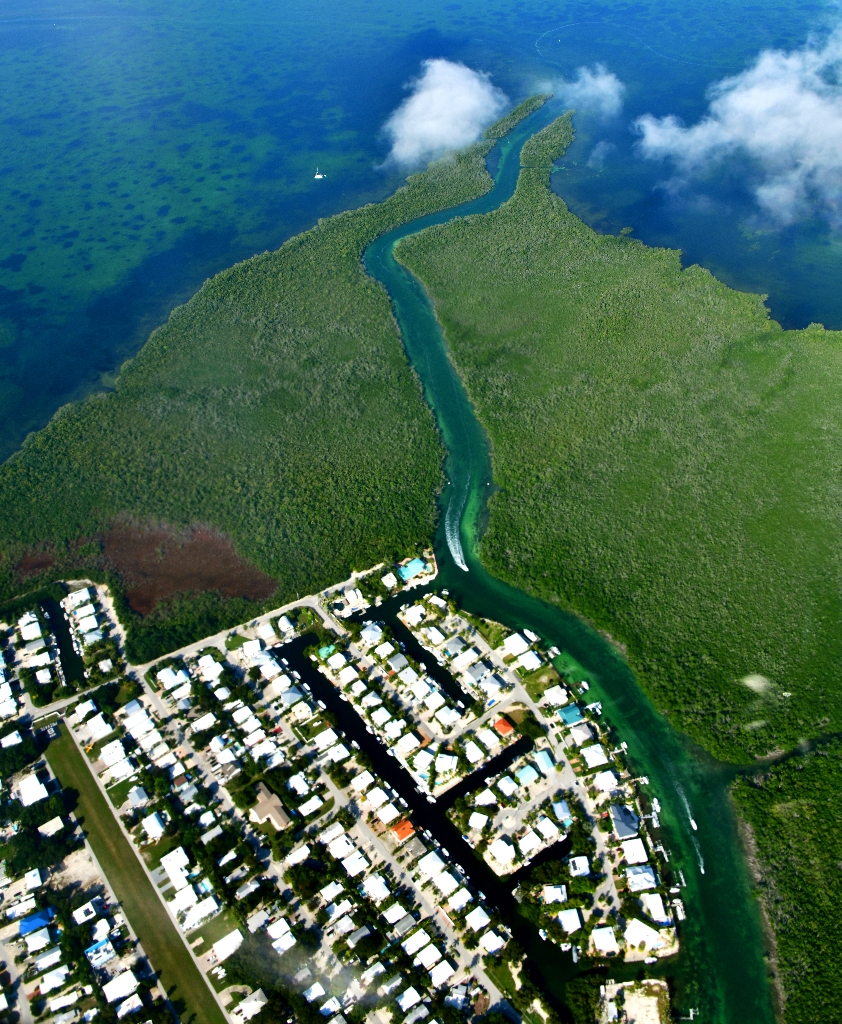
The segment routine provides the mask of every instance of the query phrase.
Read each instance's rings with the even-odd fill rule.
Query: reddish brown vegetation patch
[[[159,601],[174,594],[190,592],[216,591],[227,597],[239,597],[262,601],[274,593],[277,582],[237,555],[231,540],[206,527],[198,527],[179,533],[166,526],[143,527],[136,523],[116,523],[103,538],[103,555],[109,569],[116,571],[126,586],[126,597],[132,609],[144,615],[152,611]]]
[[[48,569],[52,568],[56,560],[53,553],[46,551],[31,553],[25,556],[17,563],[16,568],[18,576],[22,579],[38,574]]]

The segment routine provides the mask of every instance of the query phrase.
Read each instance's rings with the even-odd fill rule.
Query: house
[[[565,725],[570,726],[574,725],[579,722],[584,721],[584,716],[576,704],[561,708],[557,712],[558,716]]]
[[[642,840],[636,837],[625,841],[621,845],[622,851],[622,855],[628,864],[645,864],[648,860],[648,856]]]
[[[537,781],[540,777],[535,768],[530,765],[525,765],[516,772],[515,775],[520,785],[525,787]]]
[[[672,922],[669,914],[666,910],[661,895],[657,893],[651,893],[647,892],[642,894],[641,901],[644,911],[652,920],[661,925],[670,925]]]
[[[276,794],[272,793],[264,783],[260,782],[257,786],[257,802],[249,811],[249,819],[259,825],[269,820],[277,832],[289,826],[290,820],[282,803]]]
[[[447,656],[452,658],[457,656],[466,646],[464,641],[460,637],[456,636],[449,639],[444,646],[443,650]]]
[[[414,833],[414,827],[408,819],[403,819],[389,829],[391,833],[399,844],[401,844],[410,838]]]
[[[625,870],[626,879],[628,887],[631,892],[640,892],[651,889],[657,888],[658,882],[657,877],[653,869],[648,864],[628,867]]]
[[[108,1003],[116,1002],[130,995],[137,989],[139,982],[131,970],[126,970],[112,979],[111,981],[103,985],[102,991]]]
[[[514,728],[509,721],[502,717],[493,724],[494,730],[501,736],[505,738],[509,736],[514,732]]]
[[[558,914],[558,920],[563,930],[569,934],[581,929],[582,921],[580,912],[577,908],[565,909]]]
[[[598,744],[580,748],[580,753],[586,764],[589,770],[596,768],[608,763],[608,757],[602,746]]]
[[[627,805],[611,805],[610,810],[614,831],[618,839],[623,840],[632,838],[637,835],[639,828],[639,818]]]
[[[534,760],[539,769],[545,776],[549,776],[553,772],[555,765],[550,754],[547,750],[541,750],[536,753]]]
[[[465,925],[475,932],[480,930],[487,926],[490,922],[490,917],[482,907],[475,907],[465,918]]]
[[[594,949],[599,953],[603,955],[617,955],[620,951],[613,928],[609,926],[602,926],[604,927],[595,928],[591,934],[591,939]]]
[[[502,645],[502,652],[504,657],[512,656],[517,657],[528,651],[529,643],[518,633],[514,633],[505,639]]]
[[[590,872],[590,867],[589,860],[587,856],[570,857],[569,864],[571,877],[587,876]]]
[[[540,848],[543,842],[534,831],[530,829],[518,840],[518,846],[522,855],[526,857]]]
[[[535,671],[541,667],[543,663],[540,657],[536,652],[529,650],[520,656],[515,663],[515,667],[520,670],[527,673]]]
[[[23,806],[27,807],[43,799],[47,799],[49,795],[47,790],[34,773],[22,779],[21,779],[18,785],[18,792],[20,801]]]
[[[150,840],[156,841],[163,836],[165,829],[165,824],[159,812],[155,812],[142,820],[143,828]]]
[[[618,780],[615,774],[610,770],[604,770],[591,777],[590,782],[597,790],[606,793],[613,791],[618,786]]]
[[[506,865],[511,864],[515,856],[515,849],[511,842],[505,837],[500,837],[488,846],[489,853],[502,865]]]
[[[244,998],[231,1012],[231,1016],[243,1022],[249,1020],[261,1011],[268,1001],[262,989],[258,989]]]
[[[543,694],[540,699],[540,703],[558,707],[567,703],[568,699],[568,694],[560,685],[556,684],[548,688]]]

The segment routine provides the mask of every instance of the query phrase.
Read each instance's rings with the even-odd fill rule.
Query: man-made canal
[[[734,769],[713,761],[670,726],[649,701],[617,650],[580,620],[503,583],[486,572],[476,554],[492,480],[488,441],[451,363],[431,305],[421,284],[393,258],[396,241],[429,225],[495,209],[512,195],[518,177],[520,149],[525,139],[562,112],[552,101],[495,147],[495,189],[469,204],[412,222],[376,240],[365,253],[366,270],[385,285],[391,297],[409,359],[417,371],[447,448],[446,473],[448,484],[441,497],[440,525],[436,542],[439,575],[434,588],[447,588],[462,608],[517,629],[528,628],[560,648],[603,705],[604,715],[627,743],[631,769],[649,779],[644,791],[661,802],[661,835],[673,868],[687,880],[681,894],[688,915],[681,927],[681,954],[663,968],[673,980],[681,1012],[698,1009],[698,1019],[721,1024],[768,1024],[773,1018],[760,919],[727,790]],[[565,980],[578,970],[567,954],[535,937],[524,944],[551,994],[563,1001]],[[476,859],[451,825],[443,841],[459,864]],[[404,796],[398,778],[405,775],[393,759],[385,756],[377,770]],[[419,806],[417,813],[422,825],[434,811]],[[374,617],[384,617],[394,610],[384,605]],[[515,910],[510,898],[504,912]],[[621,977],[619,964],[611,975]]]

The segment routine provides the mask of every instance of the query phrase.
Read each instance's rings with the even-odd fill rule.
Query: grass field
[[[116,824],[113,814],[67,730],[63,726],[60,738],[51,742],[46,753],[47,760],[63,787],[75,789],[79,795],[76,812],[92,848],[124,913],[142,944],[154,969],[158,972],[161,985],[178,1009],[184,1024],[224,1024],[225,1018],[129,844]]]

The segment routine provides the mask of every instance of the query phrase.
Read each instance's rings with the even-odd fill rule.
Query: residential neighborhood
[[[78,685],[55,684],[49,704],[35,703],[26,670],[62,673],[59,644],[38,605],[7,625],[4,751],[45,749],[34,770],[21,758],[4,761],[10,793],[26,816],[61,789],[50,765],[74,764],[90,801],[98,800],[100,827],[123,843],[137,880],[179,943],[220,1019],[246,1021],[278,998],[294,1017],[310,1008],[332,1024],[363,1021],[440,1024],[445,1010],[481,1016],[495,1007],[515,1022],[552,1010],[540,993],[525,1004],[514,979],[524,954],[513,930],[512,913],[561,956],[653,964],[679,951],[680,885],[668,869],[668,852],[652,837],[659,818],[626,767],[623,748],[587,697],[588,684],[562,675],[556,652],[534,635],[470,615],[434,587],[435,565],[430,556],[379,569],[142,666],[126,666],[119,621],[104,585],[71,584],[61,602],[67,647],[82,666]],[[79,831],[71,812],[38,823],[46,838],[64,829],[76,838],[49,865],[7,876],[3,902],[9,937],[51,973],[38,989],[40,1019],[70,1024],[114,1003],[118,1018],[167,1003],[155,977],[162,967],[144,954],[106,876],[91,874],[77,893],[69,880],[79,857],[92,858],[98,836]],[[85,954],[92,975],[43,956],[59,940],[52,921],[70,884],[72,913],[86,907],[79,927],[92,928]],[[19,1019],[32,1003],[34,961],[7,985]],[[43,650],[51,658],[35,670],[29,660]]]

